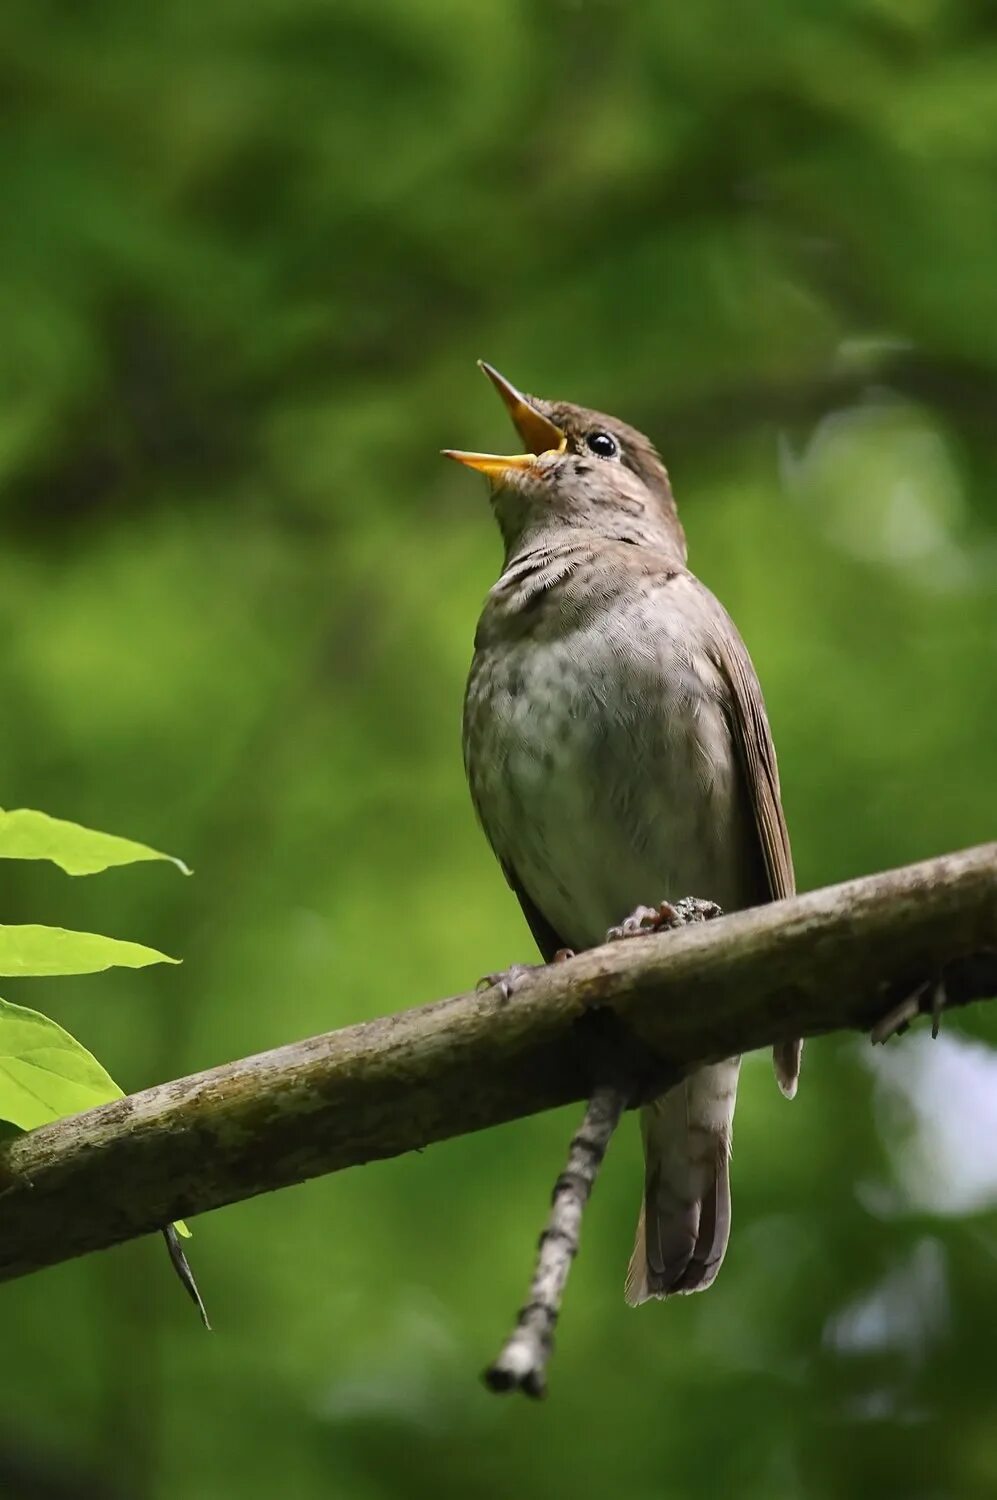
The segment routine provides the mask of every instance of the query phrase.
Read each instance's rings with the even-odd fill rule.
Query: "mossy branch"
[[[622,1073],[638,1084],[631,1103],[660,1089],[696,1066],[782,1040],[846,1029],[865,1030],[928,981],[944,981],[949,1007],[997,993],[997,844],[990,844],[669,933],[604,946],[529,976],[508,1001],[495,989],[470,993],[346,1028],[168,1083],[12,1139],[0,1149],[0,1279],[9,1279],[162,1227],[171,1221],[350,1166],[398,1154],[582,1098]],[[924,988],[924,1009],[937,1002],[936,985]],[[348,996],[329,1003],[346,1009]]]

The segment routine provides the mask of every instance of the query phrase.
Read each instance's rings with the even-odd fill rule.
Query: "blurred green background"
[[[183,955],[182,970],[5,984],[6,998],[52,1010],[131,1088],[451,992],[533,949],[468,807],[459,751],[460,702],[476,613],[500,555],[482,484],[438,459],[440,446],[501,447],[507,420],[473,361],[484,355],[527,389],[609,409],[652,433],[669,463],[697,571],[734,613],[768,694],[801,887],[827,883],[993,837],[997,823],[995,652],[997,645],[997,29],[991,8],[965,0],[747,0],[664,6],[591,0],[268,0],[179,4],[5,0],[0,25],[0,613],[0,798],[151,842],[190,861],[193,881],[156,866],[72,882],[54,871],[4,867],[4,918],[91,927]],[[733,1240],[723,1274],[709,1295],[628,1311],[621,1295],[640,1191],[636,1127],[626,1121],[597,1189],[567,1301],[546,1407],[492,1399],[476,1381],[522,1295],[548,1192],[577,1109],[535,1119],[221,1211],[196,1223],[191,1255],[218,1332],[204,1336],[156,1241],[133,1244],[1,1288],[0,1494],[13,1500],[519,1496],[992,1497],[997,1483],[992,1344],[997,1287],[997,1022],[982,1008],[878,1054],[851,1037],[811,1045],[798,1102],[782,1102],[763,1058],[745,1067],[736,1134]]]

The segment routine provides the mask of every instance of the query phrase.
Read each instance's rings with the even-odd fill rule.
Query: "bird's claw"
[[[944,980],[925,982],[889,1010],[871,1029],[870,1038],[873,1045],[884,1044],[893,1036],[903,1034],[917,1016],[923,1013],[930,1013],[932,1020],[931,1036],[934,1040],[939,1034],[942,1014],[947,1002]],[[925,999],[930,990],[930,1001],[926,1006]]]
[[[482,991],[492,988],[499,989],[501,1000],[508,1001],[526,979],[549,966],[545,964],[526,964],[514,963],[503,971],[486,974],[479,979],[475,989]],[[555,953],[551,963],[561,963],[575,956],[574,951],[563,947]]]
[[[476,990],[482,991],[494,988],[499,990],[501,1000],[508,1001],[516,990],[531,974],[543,968],[543,964],[528,964],[514,963],[505,970],[484,975],[477,981]]]
[[[607,930],[606,941],[611,942],[662,931],[671,930],[688,924],[711,920],[723,914],[721,908],[714,902],[694,897],[685,897],[675,903],[664,901],[655,906],[638,906],[623,922]]]
[[[639,906],[619,924],[609,928],[606,934],[606,942],[613,942],[674,926],[676,915],[675,909],[670,903],[662,902],[657,907]]]

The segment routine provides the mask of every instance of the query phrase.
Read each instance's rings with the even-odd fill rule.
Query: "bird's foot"
[[[505,970],[484,975],[478,982],[476,988],[480,991],[497,987],[503,1000],[509,1000],[522,983],[532,975],[549,966],[545,964],[523,964],[517,963],[510,966]],[[558,949],[551,962],[560,963],[574,957],[574,951],[567,948]]]
[[[901,1001],[892,1007],[873,1027],[870,1033],[872,1045],[883,1044],[893,1036],[902,1034],[908,1029],[911,1022],[920,1014],[930,1014],[932,1021],[931,1035],[934,1040],[939,1034],[942,1013],[947,1003],[947,996],[944,981],[929,981],[919,986]]]
[[[721,909],[715,902],[695,897],[686,897],[674,903],[664,901],[655,906],[639,906],[620,924],[609,929],[606,935],[606,942],[619,941],[628,938],[678,928],[688,924],[711,920],[723,914]]]

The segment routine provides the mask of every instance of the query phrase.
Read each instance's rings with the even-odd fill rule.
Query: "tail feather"
[[[731,1128],[739,1064],[739,1058],[701,1070],[641,1112],[645,1154],[645,1186],[634,1250],[628,1271],[625,1296],[631,1306],[656,1298],[707,1289],[717,1275],[725,1252],[730,1230],[729,1164]]]
[[[645,1205],[642,1199],[637,1227],[634,1247],[628,1267],[625,1288],[625,1300],[630,1307],[640,1305],[652,1295],[648,1289],[648,1275],[645,1242]]]

